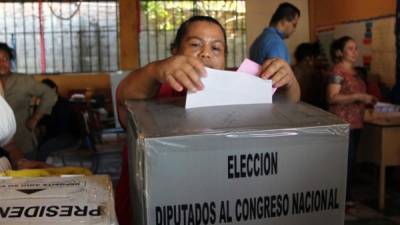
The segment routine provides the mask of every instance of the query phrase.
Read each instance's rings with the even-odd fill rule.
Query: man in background
[[[258,64],[262,64],[265,60],[273,58],[278,58],[282,59],[286,61],[290,64],[290,60],[289,53],[288,49],[284,40],[290,37],[294,32],[296,28],[300,15],[300,10],[295,6],[289,3],[285,2],[285,3],[280,4],[274,13],[270,21],[269,27],[265,28],[264,30],[257,38],[253,43],[250,48],[250,59],[258,63]]]
[[[306,102],[313,105],[326,110],[327,109],[326,96],[327,75],[321,68],[319,54],[320,56],[320,51],[319,42],[314,43],[302,43],[299,45],[297,47],[294,54],[296,62],[292,67],[297,80],[299,83],[301,91],[301,101]]]

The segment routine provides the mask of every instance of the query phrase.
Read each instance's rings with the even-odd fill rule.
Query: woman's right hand
[[[177,56],[172,56],[164,60],[159,61],[155,63],[155,67],[157,71],[155,79],[162,83],[167,83],[175,90],[180,92],[186,89],[189,91],[193,92],[204,89],[203,83],[201,81],[201,77],[205,77],[207,74],[204,66],[202,62],[198,59],[194,57],[189,57],[181,55],[175,55]]]

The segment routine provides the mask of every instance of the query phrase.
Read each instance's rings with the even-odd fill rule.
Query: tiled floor
[[[66,151],[60,154],[56,154],[46,161],[55,166],[76,166],[85,167],[91,169],[93,173],[98,174],[106,174],[110,176],[115,185],[119,179],[122,161],[121,155],[123,147],[125,143],[125,134],[119,133],[113,133],[109,134],[102,134],[102,141],[96,143],[96,152],[91,150],[78,148],[71,151]]]
[[[355,207],[348,210],[347,209],[345,225],[396,225],[400,224],[400,175],[395,168],[390,168],[387,172],[387,177],[386,200],[385,209],[382,211],[378,210],[378,182],[377,169],[374,165],[368,164],[358,165],[358,169],[355,175],[354,183],[353,196],[357,203]]]
[[[109,174],[114,184],[118,181],[120,174],[121,167],[122,161],[122,153],[123,147],[125,143],[125,134],[117,133],[112,133],[108,134],[104,134],[102,137],[102,143],[97,143],[96,147],[98,154],[98,166],[96,172],[98,174]]]

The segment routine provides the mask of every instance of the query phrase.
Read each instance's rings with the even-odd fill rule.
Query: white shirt
[[[16,130],[16,123],[13,111],[3,97],[3,96],[0,95],[0,147],[6,145],[12,138]]]
[[[0,147],[1,147],[7,144],[12,138],[16,130],[16,123],[13,111],[3,97],[3,96],[0,95]],[[0,157],[0,172],[11,169],[11,166],[9,160],[5,157]]]

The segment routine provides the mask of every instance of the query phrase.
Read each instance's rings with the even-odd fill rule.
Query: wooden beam
[[[313,41],[311,42],[316,41],[315,22],[315,4],[314,0],[310,0],[308,1],[309,19],[309,28],[310,40]]]
[[[314,33],[312,35],[315,39],[315,34],[318,27],[330,26],[352,21],[364,20],[388,16],[395,16],[396,12],[396,0],[367,0],[369,1],[361,0],[334,0],[336,1],[328,0],[309,0],[310,22],[310,31]]]
[[[139,68],[139,29],[140,17],[139,0],[119,0],[120,24],[120,32],[119,30],[120,38],[120,70],[133,70]]]

